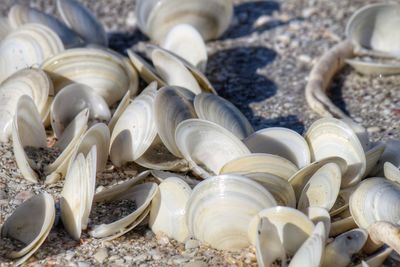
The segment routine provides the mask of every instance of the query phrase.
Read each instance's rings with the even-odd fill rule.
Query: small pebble
[[[108,256],[108,250],[105,248],[101,248],[97,250],[93,257],[94,257],[97,262],[102,263],[103,263],[103,262]]]

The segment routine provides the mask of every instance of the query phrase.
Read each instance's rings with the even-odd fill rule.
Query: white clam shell
[[[178,125],[175,134],[175,141],[183,157],[187,160],[192,171],[203,178],[208,177],[212,174],[219,174],[223,166],[228,162],[238,157],[249,154],[251,153],[244,144],[235,136],[227,130],[220,126],[211,122],[198,119],[190,119],[182,122]]]
[[[269,173],[259,172],[239,172],[238,174],[246,177],[255,181],[259,183],[267,189],[274,197],[279,205],[283,206],[287,206],[295,208],[296,206],[296,200],[293,188],[288,182],[288,181],[278,176]]]
[[[247,119],[238,108],[228,101],[216,95],[208,93],[202,93],[197,95],[194,100],[194,106],[197,114],[200,119],[207,120],[215,123],[220,125],[234,134],[240,139],[244,139],[245,138],[254,132],[253,128]]]
[[[69,49],[50,58],[44,62],[41,67],[49,74],[53,81],[54,85],[54,89],[56,93],[66,86],[71,83],[77,83],[84,84],[92,88],[96,93],[104,98],[108,105],[112,105],[119,101],[125,94],[127,90],[131,91],[133,96],[136,94],[138,86],[138,77],[136,72],[129,62],[117,54],[108,50],[93,48],[76,48]]]
[[[31,67],[39,67],[42,62],[54,55],[58,54],[64,50],[64,46],[61,40],[55,32],[49,28],[41,24],[25,24],[12,32],[0,43],[0,80],[3,80],[19,70]]]
[[[63,189],[61,193],[60,208],[61,206],[61,218],[66,229],[70,236],[76,240],[80,240],[81,231],[86,228],[94,195],[96,176],[96,147],[94,146],[91,150],[87,158],[81,153],[75,158],[67,172]]]
[[[127,107],[131,102],[131,92],[128,90],[123,97],[117,107],[108,123],[108,126],[110,130],[110,132],[112,132],[114,128],[116,123]]]
[[[138,25],[142,32],[146,33],[151,39],[159,43],[162,43],[167,33],[175,26],[179,24],[191,24],[201,35],[204,40],[214,39],[221,35],[229,26],[233,13],[233,3],[229,0],[203,0],[203,2],[179,0],[168,1],[162,0],[141,0],[136,3],[136,8],[135,12],[138,19]]]
[[[365,153],[366,157],[366,168],[365,175],[363,176],[367,176],[374,171],[375,168],[376,170],[379,161],[383,153],[386,148],[386,144],[384,143],[379,142],[376,144],[370,149]]]
[[[364,174],[366,169],[366,160],[363,148],[358,138],[352,129],[345,122],[332,118],[322,118],[313,123],[308,130],[306,134],[306,139],[309,144],[313,159],[318,160],[333,156],[337,156],[345,159],[348,165],[348,169],[343,175],[341,184],[342,188],[348,187],[355,184],[360,181]]]
[[[3,40],[12,30],[12,28],[9,22],[8,18],[4,17],[0,17],[0,40]]]
[[[393,250],[393,249],[389,247],[385,247],[383,248],[377,252],[369,256],[367,259],[363,260],[361,264],[355,266],[358,267],[378,267],[383,266],[384,261],[390,256]]]
[[[17,72],[4,81],[0,85],[0,124],[1,128],[0,141],[5,142],[10,138],[12,129],[11,130],[13,117],[16,111],[18,101],[21,96],[24,95],[30,96],[33,100],[43,121],[48,113],[48,102],[49,94],[54,94],[52,83],[48,76],[41,70],[37,69],[24,69]]]
[[[385,221],[397,224],[400,220],[400,210],[399,206],[400,200],[400,185],[384,178],[368,178],[361,182],[351,196],[349,204],[351,214],[359,227],[366,228],[371,224],[378,221]]]
[[[127,228],[131,229],[130,226],[135,223],[146,210],[150,204],[155,195],[157,191],[157,184],[153,183],[143,183],[130,188],[126,188],[126,190],[117,194],[110,194],[107,199],[103,199],[106,201],[111,200],[122,200],[126,199],[134,201],[136,203],[137,209],[128,215],[109,224],[105,224],[95,225],[90,233],[91,236],[98,238],[106,237],[114,235],[121,231],[125,232]]]
[[[195,94],[201,93],[201,88],[196,80],[190,71],[186,67],[182,62],[172,55],[160,49],[154,49],[151,55],[152,61],[156,69],[159,74],[168,85],[173,86],[178,86],[183,87],[191,91]]]
[[[197,118],[196,112],[193,105],[193,101],[195,96],[192,92],[184,88],[170,86],[159,89],[154,101],[154,117],[158,133],[163,143],[171,153],[177,157],[182,157],[182,156],[175,142],[175,136],[176,128],[179,124],[181,122],[188,119]]]
[[[340,166],[342,175],[347,169],[347,165],[345,160],[339,157],[330,157],[315,161],[308,165],[304,167],[290,177],[289,182],[292,186],[295,192],[297,201],[299,199],[304,187],[308,182],[309,180],[314,174],[317,171],[323,166],[329,163],[335,163]]]
[[[385,178],[386,178],[398,184],[400,184],[400,170],[395,166],[391,163],[389,162],[385,162],[384,165],[384,174]]]
[[[299,199],[298,205],[298,209],[304,210],[308,207],[318,207],[325,208],[328,212],[333,206],[338,196],[340,188],[341,180],[341,170],[339,166],[335,163],[328,163],[323,166],[316,172],[313,175],[304,187]]]
[[[19,265],[26,261],[29,257],[35,253],[46,239],[53,225],[55,218],[55,207],[53,197],[47,193],[42,193],[42,194],[34,196],[29,199],[20,205],[4,223],[1,229],[1,236],[18,240],[26,245],[18,251],[12,251],[9,255],[10,258],[20,258],[13,264]]]
[[[172,28],[167,34],[161,46],[161,47],[174,53],[183,58],[203,72],[205,71],[207,63],[207,53],[206,46],[202,37],[198,31],[194,27],[189,24],[178,24]]]
[[[306,213],[308,217],[315,225],[319,222],[322,222],[324,225],[325,231],[325,235],[327,239],[329,236],[330,231],[331,227],[331,218],[329,213],[326,209],[318,207],[308,207]]]
[[[312,234],[314,227],[313,222],[305,215],[301,212],[295,209],[287,207],[277,206],[279,207],[268,208],[261,211],[250,222],[248,229],[249,238],[252,244],[255,244],[256,240],[257,226],[261,218],[266,217],[276,228],[280,239],[285,250],[288,255],[293,255],[300,247],[307,238]]]
[[[111,136],[110,156],[114,165],[120,166],[127,162],[134,161],[141,157],[152,144],[157,135],[157,130],[154,121],[153,105],[157,92],[156,83],[152,83],[137,97],[129,104],[116,123]]]
[[[258,266],[263,267],[271,266],[277,259],[280,259],[282,263],[286,262],[286,253],[283,246],[278,233],[277,229],[266,217],[262,217],[259,221],[257,229],[257,234],[255,247]]]
[[[279,156],[270,154],[260,153],[252,153],[244,156],[240,156],[228,162],[221,168],[220,173],[243,172],[262,172],[271,174],[279,177],[288,181],[290,177],[296,173],[298,169],[295,165],[288,160]]]
[[[8,15],[8,20],[11,27],[15,29],[25,24],[30,23],[35,23],[42,24],[50,28],[59,35],[66,48],[74,47],[84,44],[81,38],[64,24],[55,17],[45,13],[35,8],[30,7],[26,5],[18,4],[14,4],[10,9]]]
[[[80,111],[86,108],[89,108],[89,121],[103,121],[108,122],[111,117],[111,113],[105,100],[94,92],[90,87],[83,84],[70,84],[57,93],[53,101],[50,112],[51,122],[52,127],[56,136],[61,136],[64,130]]]
[[[205,242],[218,249],[231,250],[237,250],[248,246],[250,242],[247,236],[248,225],[253,217],[261,210],[265,208],[276,206],[276,202],[271,194],[263,187],[257,183],[247,178],[236,175],[220,175],[204,180],[195,187],[187,204],[187,224],[190,232],[198,240]]]
[[[86,42],[103,46],[108,47],[108,39],[105,30],[101,24],[91,12],[91,11],[78,1],[74,0],[57,0],[57,9],[60,14],[62,19],[64,23],[81,36]]]
[[[300,169],[310,164],[311,160],[310,150],[306,141],[300,134],[290,129],[279,127],[272,127],[259,130],[246,138],[244,142],[252,153],[265,153],[277,155],[285,158],[296,164]]]
[[[333,267],[344,267],[350,264],[352,255],[359,252],[362,248],[367,240],[368,235],[365,229],[357,228],[344,233],[336,237],[333,242],[329,243],[326,247],[323,259],[322,266]]]
[[[43,148],[47,147],[46,140],[46,134],[36,107],[32,100],[29,96],[23,95],[19,100],[14,118],[12,134],[13,145],[13,149],[17,165],[23,177],[31,182],[37,182],[39,177],[33,169],[33,162],[28,157],[24,149],[27,147]]]
[[[290,262],[289,267],[299,267],[306,266],[315,267],[319,267],[323,257],[324,253],[326,237],[324,224],[320,221],[315,227],[310,237],[303,243],[294,256]]]
[[[180,242],[184,242],[189,236],[189,231],[186,222],[186,205],[192,192],[192,191],[189,185],[179,178],[170,177],[166,179],[159,185],[157,193],[153,199],[151,205],[149,224],[150,227],[155,234],[164,234]]]
[[[400,63],[396,62],[387,62],[380,63],[382,62],[367,61],[356,59],[346,59],[346,63],[347,63],[351,66],[358,72],[365,75],[390,75],[399,74],[400,72]]]

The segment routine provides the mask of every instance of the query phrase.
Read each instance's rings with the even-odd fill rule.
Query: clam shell
[[[44,121],[48,111],[48,102],[49,94],[53,94],[53,87],[51,81],[43,71],[38,69],[24,69],[17,72],[4,81],[0,85],[0,122],[1,128],[0,141],[5,142],[11,137],[12,125],[13,116],[14,116],[19,98],[23,95],[30,96],[34,102],[42,120]]]
[[[128,90],[118,105],[111,118],[108,123],[108,126],[110,130],[110,132],[112,132],[114,128],[116,123],[127,107],[131,102],[131,92]]]
[[[336,236],[343,233],[355,228],[357,228],[357,224],[354,221],[353,217],[351,216],[350,216],[343,219],[341,219],[332,223],[330,231],[329,236]]]
[[[61,40],[55,32],[49,28],[41,24],[33,24],[32,23],[23,25],[9,34],[7,36],[0,44],[0,80],[2,81],[17,71],[23,69],[30,67],[38,67],[44,61],[54,55],[58,54],[64,50],[64,46]]]
[[[187,204],[186,210],[188,227],[190,232],[196,239],[209,244],[214,248],[228,250],[237,250],[249,246],[250,243],[247,234],[248,225],[253,217],[261,210],[265,208],[276,206],[276,203],[272,195],[263,187],[259,184],[247,178],[236,175],[220,175],[205,180],[198,184],[194,189]]]
[[[124,231],[137,221],[150,204],[155,195],[157,191],[157,184],[153,183],[143,183],[145,184],[140,184],[128,189],[121,193],[117,195],[111,195],[107,200],[122,200],[126,199],[134,201],[136,204],[137,209],[128,215],[111,223],[107,224],[95,225],[90,233],[91,236],[98,238],[100,238],[114,235],[121,231]]]
[[[318,222],[322,222],[324,224],[325,232],[325,237],[328,238],[329,236],[330,231],[331,227],[331,218],[328,211],[326,209],[318,207],[308,207],[306,213],[309,219],[310,219],[316,226]]]
[[[337,156],[346,160],[348,167],[347,171],[343,175],[341,184],[342,188],[348,187],[357,183],[360,181],[364,174],[366,169],[366,160],[363,148],[359,140],[353,130],[345,122],[332,118],[322,118],[313,123],[308,130],[306,134],[306,139],[309,144],[313,159],[318,160],[333,156]]]
[[[188,24],[179,24],[171,28],[171,29],[167,34],[161,46],[161,47],[174,53],[183,58],[203,72],[205,72],[208,57],[207,54],[206,46],[202,37],[198,31],[192,26]]]
[[[294,255],[307,238],[311,235],[314,229],[314,224],[308,217],[298,210],[292,208],[277,206],[279,207],[268,208],[261,211],[251,220],[248,229],[249,238],[252,244],[255,244],[256,240],[257,226],[261,218],[266,218],[273,224],[277,231],[282,244],[285,250],[288,255]]]
[[[150,213],[149,224],[150,227],[155,234],[164,234],[180,242],[184,242],[189,236],[189,231],[186,222],[186,205],[192,192],[190,186],[182,180],[178,178],[170,177],[163,181],[158,187],[158,191],[152,201]]]
[[[246,138],[244,142],[249,149],[253,153],[265,153],[277,155],[287,159],[294,163],[298,168],[302,168],[310,164],[311,158],[309,148],[307,143],[301,135],[294,131],[286,128],[276,127],[272,127],[259,130]]]
[[[221,35],[229,26],[233,13],[233,4],[231,0],[205,0],[201,2],[180,0],[167,1],[163,0],[141,0],[136,3],[135,13],[138,20],[138,27],[153,40],[159,43],[162,43],[167,33],[175,26],[181,24],[188,24],[194,27],[201,35],[204,40],[214,39]]]
[[[399,207],[400,199],[400,185],[384,178],[370,178],[361,182],[351,196],[349,204],[350,206],[350,212],[358,226],[366,229],[372,223],[379,221],[385,221],[397,224],[400,220],[400,211]]]
[[[26,245],[18,251],[12,251],[8,256],[12,258],[19,258],[19,260],[13,263],[18,266],[24,262],[38,250],[47,237],[53,225],[55,218],[55,206],[52,196],[46,193],[42,193],[42,194],[34,196],[29,199],[20,205],[7,219],[4,223],[1,229],[1,236],[18,240]],[[29,221],[25,219],[29,217]]]
[[[329,157],[324,159],[323,159],[316,161],[315,161],[303,168],[298,171],[293,175],[289,178],[289,182],[292,186],[295,192],[297,201],[299,199],[304,187],[308,182],[311,177],[323,166],[329,163],[335,163],[340,166],[342,175],[347,169],[347,165],[345,160],[339,157]]]
[[[340,188],[341,180],[341,170],[339,166],[335,163],[328,163],[321,167],[310,179],[304,187],[299,199],[298,205],[298,209],[304,210],[308,207],[317,207],[324,208],[328,211],[333,207],[338,196]]]
[[[365,153],[366,157],[366,167],[365,176],[369,175],[377,166],[380,159],[386,147],[386,144],[384,143],[379,142],[376,144],[370,149]]]
[[[30,147],[43,148],[47,147],[46,140],[46,134],[36,107],[33,101],[29,96],[23,95],[19,100],[17,106],[16,113],[14,117],[12,135],[13,145],[13,149],[17,165],[23,177],[29,181],[36,183],[38,180],[38,174],[32,169],[36,167],[33,162],[28,157],[24,149],[29,146]]]
[[[79,112],[86,108],[89,110],[89,121],[97,121],[101,122],[103,121],[107,122],[111,119],[111,114],[107,104],[103,98],[95,93],[92,88],[83,84],[70,84],[57,93],[53,101],[50,112],[51,124],[56,136],[61,136],[64,130]]]
[[[393,249],[389,247],[384,247],[384,248],[375,253],[371,255],[364,261],[361,262],[363,263],[355,266],[357,267],[378,267],[383,266],[384,261],[386,260],[388,256],[392,253]]]
[[[304,266],[308,266],[319,267],[324,253],[326,237],[325,234],[325,229],[324,224],[320,221],[315,227],[310,237],[303,243],[294,256],[290,262],[289,267]]]
[[[194,173],[204,178],[208,177],[212,174],[219,174],[223,166],[228,162],[236,158],[250,153],[246,146],[235,136],[227,130],[218,125],[211,122],[198,119],[191,119],[181,122],[177,127],[175,133],[175,141],[183,157],[189,162],[189,166]]]
[[[54,85],[54,89],[56,93],[66,86],[71,83],[77,83],[84,84],[92,88],[96,93],[104,98],[108,105],[112,105],[119,101],[125,94],[127,90],[131,91],[133,96],[136,94],[138,86],[138,77],[136,72],[131,65],[126,62],[122,57],[113,52],[104,49],[88,48],[77,48],[73,49],[69,49],[50,58],[44,62],[41,67],[49,74],[53,81]]]
[[[10,26],[8,18],[4,17],[0,17],[0,40],[2,40],[12,31],[11,24]]]
[[[384,165],[384,174],[385,178],[394,182],[398,184],[400,184],[400,170],[395,166],[391,163],[389,162],[385,162]]]
[[[83,44],[82,40],[75,32],[70,29],[63,23],[53,16],[47,14],[35,8],[30,7],[26,5],[18,4],[14,4],[10,9],[8,15],[8,20],[11,27],[15,29],[25,24],[30,23],[35,23],[42,24],[48,27],[58,34],[64,44],[65,47],[69,48],[79,46]]]
[[[270,154],[260,153],[253,153],[248,155],[240,156],[228,162],[224,165],[220,171],[220,173],[243,172],[262,172],[274,175],[286,180],[287,180],[299,170],[294,164],[282,157]]]
[[[245,116],[241,112],[241,111],[228,101],[216,95],[208,93],[202,93],[197,95],[194,99],[194,106],[197,114],[200,119],[207,120],[218,124],[231,132],[236,135],[240,140],[245,138],[254,132],[253,128]]]
[[[101,24],[92,13],[89,9],[79,2],[75,0],[57,0],[57,9],[64,23],[81,36],[86,42],[103,46],[108,47],[108,39],[105,30]]]
[[[400,5],[395,3],[382,3],[378,4],[367,5],[355,12],[349,20],[346,29],[346,37],[351,40],[358,46],[371,50],[396,56],[400,56],[400,34],[395,30],[397,25],[400,23],[400,19],[398,15],[400,11]]]
[[[263,267],[271,266],[273,262],[274,262],[278,259],[280,259],[282,263],[286,262],[286,253],[281,242],[277,229],[268,219],[269,218],[261,217],[257,229],[257,234],[255,247],[256,249],[256,254],[258,266]]]
[[[364,245],[367,240],[368,235],[365,229],[357,228],[344,233],[336,237],[333,242],[330,243],[326,246],[324,255],[323,257],[322,266],[333,267],[344,267],[350,264],[352,255],[359,252]]]
[[[154,121],[154,115],[153,110],[154,102],[157,92],[156,83],[152,83],[137,97],[129,104],[116,123],[111,136],[110,156],[112,163],[118,167],[129,161],[134,161],[141,157],[152,144],[157,135],[157,131]]]
[[[201,93],[201,89],[198,83],[194,77],[191,73],[182,62],[172,55],[160,49],[154,49],[151,55],[152,61],[156,69],[159,74],[168,85],[173,86],[178,86],[183,87],[191,91],[195,94]]]
[[[352,67],[358,72],[365,75],[390,75],[399,74],[400,72],[400,63],[394,62],[387,62],[380,63],[382,62],[367,61],[356,59],[346,59],[346,63],[350,65]]]
[[[171,87],[164,87],[159,90],[154,101],[154,114],[155,122],[159,136],[163,142],[163,143],[171,153],[177,157],[182,157],[182,156],[175,142],[175,136],[176,128],[180,122],[197,117],[193,104],[193,100],[195,96],[191,91],[183,88],[170,86]]]

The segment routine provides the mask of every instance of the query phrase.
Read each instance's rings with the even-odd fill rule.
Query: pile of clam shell
[[[140,29],[150,37],[154,44],[146,46],[147,59],[131,49],[127,49],[127,57],[107,48],[107,36],[102,26],[88,9],[75,0],[57,0],[57,7],[61,20],[30,7],[18,5],[12,7],[7,18],[1,19],[0,36],[0,141],[12,141],[15,159],[23,177],[30,182],[51,184],[64,179],[59,205],[61,220],[68,234],[77,241],[85,230],[94,238],[114,239],[145,223],[157,234],[162,234],[181,242],[194,238],[222,250],[238,250],[254,245],[259,266],[348,266],[353,256],[363,254],[362,266],[379,266],[393,250],[400,252],[400,242],[397,224],[400,219],[400,142],[371,143],[365,134],[360,137],[346,121],[327,117],[315,121],[303,136],[289,129],[276,127],[255,131],[244,115],[232,104],[218,95],[203,73],[207,63],[205,41],[219,37],[229,25],[233,12],[232,2],[228,0],[185,1],[181,0],[137,0],[136,13]],[[19,206],[2,225],[0,236],[21,241],[25,246],[8,254],[20,265],[36,252],[46,239],[58,215],[52,195],[42,193],[31,198]],[[106,224],[95,224],[89,230],[88,222],[93,204],[125,200],[135,202],[135,211]],[[147,170],[122,183],[96,191],[96,175],[104,170],[109,159],[116,168],[124,168],[125,164],[133,162]],[[30,158],[29,150],[42,148],[58,151],[60,155],[51,163],[43,167]],[[139,91],[139,79],[148,85]],[[50,139],[45,129],[52,129]]]

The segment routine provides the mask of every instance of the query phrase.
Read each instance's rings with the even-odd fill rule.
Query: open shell
[[[1,81],[8,77],[17,71],[29,67],[39,67],[42,62],[54,55],[58,54],[64,50],[64,46],[61,40],[55,32],[49,28],[41,24],[25,24],[12,32],[0,43],[0,79]]]
[[[91,11],[79,2],[75,0],[57,0],[57,9],[60,14],[62,19],[64,23],[81,36],[86,42],[103,46],[108,47],[108,39],[105,30],[101,24],[92,13]]]
[[[233,5],[231,0],[206,0],[201,2],[180,0],[167,1],[163,0],[141,0],[136,3],[136,8],[135,12],[138,19],[138,27],[153,40],[159,43],[162,43],[167,33],[175,26],[181,24],[188,24],[193,26],[201,35],[204,40],[214,39],[221,35],[229,26],[233,13]]]
[[[343,175],[341,184],[342,188],[348,187],[357,183],[360,181],[364,174],[366,169],[366,160],[363,148],[358,138],[350,126],[340,120],[332,118],[322,118],[313,123],[308,130],[306,134],[306,139],[309,144],[313,159],[318,160],[333,156],[337,156],[342,158],[347,161],[348,166],[347,171]]]
[[[178,178],[170,177],[165,180],[159,185],[157,194],[155,196],[152,201],[150,213],[149,224],[150,227],[155,234],[165,234],[169,237],[174,239],[180,242],[184,242],[189,236],[189,231],[186,222],[186,205],[192,192],[190,186],[182,180]]]
[[[271,194],[263,187],[259,184],[247,178],[236,175],[220,175],[204,180],[195,187],[187,204],[187,222],[190,233],[198,240],[205,242],[218,249],[237,250],[246,247],[250,244],[247,234],[248,225],[253,217],[262,209],[276,206],[276,202]]]
[[[123,97],[128,89],[134,96],[136,94],[138,86],[138,77],[136,72],[132,66],[116,53],[104,49],[90,48],[76,48],[74,49],[69,49],[50,58],[44,62],[41,67],[49,74],[53,81],[54,85],[54,89],[56,93],[66,86],[71,83],[79,83],[84,84],[92,88],[98,95],[102,96],[109,105],[113,105]]]
[[[223,166],[228,162],[238,157],[250,154],[250,152],[244,144],[235,136],[227,130],[218,125],[211,122],[198,119],[190,119],[182,122],[178,125],[175,134],[175,141],[183,157],[187,160],[192,171],[196,174],[204,178],[211,176],[213,174],[219,174]]]
[[[89,121],[97,121],[101,122],[103,121],[107,122],[111,118],[111,114],[107,104],[103,98],[95,93],[90,87],[83,84],[70,84],[61,90],[55,97],[51,106],[50,114],[52,127],[56,136],[61,136],[63,131],[76,116],[81,111],[87,107],[89,110]]]
[[[207,120],[218,124],[231,132],[236,135],[240,140],[245,138],[254,132],[253,128],[245,116],[241,112],[241,111],[228,101],[214,94],[208,93],[203,93],[196,95],[194,101],[194,106],[197,114],[200,119]]]
[[[277,155],[287,159],[294,163],[298,168],[302,168],[310,164],[311,160],[310,151],[307,142],[301,135],[294,131],[286,128],[278,127],[272,127],[259,130],[246,138],[244,142],[252,153],[265,153]]]
[[[277,206],[279,207],[268,208],[261,211],[250,222],[248,229],[249,238],[252,244],[255,244],[256,240],[257,226],[261,218],[267,218],[275,227],[279,235],[280,240],[287,254],[292,256],[298,250],[303,243],[312,233],[314,229],[314,224],[308,217],[298,210],[292,208]]]
[[[15,262],[17,266],[23,263],[38,250],[47,237],[53,225],[55,218],[55,207],[53,197],[47,193],[43,193],[32,197],[19,206],[13,213],[4,223],[1,229],[1,236],[19,240],[26,245],[18,251],[14,251],[9,254],[9,257],[14,259],[19,257],[19,261]]]

